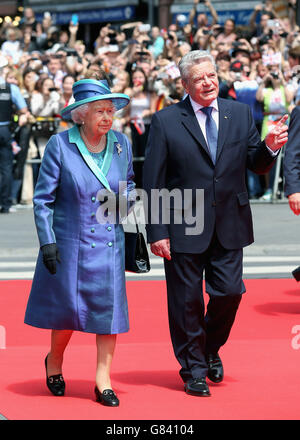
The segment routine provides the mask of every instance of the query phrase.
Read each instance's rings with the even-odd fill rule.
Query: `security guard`
[[[0,213],[9,213],[11,204],[10,197],[13,172],[13,155],[11,143],[11,139],[10,124],[12,120],[13,106],[14,105],[20,114],[19,120],[19,124],[22,125],[26,123],[28,110],[24,99],[18,87],[12,84],[8,84],[3,77],[3,69],[8,63],[6,57],[0,55],[0,202],[1,208]]]

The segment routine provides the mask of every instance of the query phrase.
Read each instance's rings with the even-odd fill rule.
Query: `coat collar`
[[[219,98],[218,97],[219,115],[219,120],[218,141],[218,146],[217,150],[216,163],[219,158],[221,154],[225,141],[228,136],[228,130],[231,119],[230,103],[231,102],[225,99]]]
[[[110,167],[112,160],[115,147],[115,143],[119,143],[113,131],[109,130],[107,134],[107,143],[106,150],[102,167],[100,168],[97,166],[85,145],[82,139],[77,125],[74,125],[68,132],[69,138],[69,142],[76,144],[77,147],[86,164],[106,189],[111,190],[109,183],[106,177]]]
[[[210,152],[202,132],[200,128],[189,98],[187,97],[177,105],[179,105],[182,117],[182,122],[185,127],[193,137],[196,141],[206,152],[211,160]],[[216,162],[217,162],[222,150],[227,134],[228,127],[230,119],[230,111],[228,103],[226,100],[218,98],[219,118],[218,143]]]

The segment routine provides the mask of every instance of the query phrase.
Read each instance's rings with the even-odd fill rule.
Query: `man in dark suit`
[[[300,129],[300,107],[298,106],[292,110],[288,131],[289,137],[286,147],[283,165],[285,181],[285,195],[288,199],[290,208],[296,216],[300,214],[300,141],[299,137]],[[292,273],[296,280],[300,282],[300,266],[292,272]]]
[[[286,115],[262,143],[248,105],[218,98],[218,80],[213,58],[206,51],[192,51],[183,57],[179,64],[183,86],[188,95],[184,100],[153,115],[147,148],[144,170],[144,186],[149,199],[147,234],[153,254],[164,257],[167,286],[170,333],[176,358],[181,366],[180,375],[183,380],[186,393],[201,396],[210,396],[206,376],[215,383],[223,380],[223,367],[218,351],[228,338],[242,294],[246,291],[242,279],[242,248],[253,242],[252,220],[245,180],[246,167],[258,174],[268,172],[274,163],[277,153],[287,140]],[[161,205],[154,206],[158,191],[164,188],[174,195],[176,190],[183,194],[182,203],[174,198],[159,209],[167,201],[162,198]],[[206,289],[210,297],[205,315],[202,287],[204,270]],[[171,213],[169,225],[163,218],[166,212]],[[197,228],[192,230],[191,221],[194,217]]]
[[[298,106],[292,110],[288,131],[289,135],[289,139],[286,146],[284,160],[285,193],[286,197],[288,197],[290,209],[298,216],[300,213],[300,141],[299,137],[300,131],[300,107]]]

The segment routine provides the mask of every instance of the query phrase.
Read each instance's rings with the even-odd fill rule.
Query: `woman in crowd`
[[[71,75],[68,74],[64,76],[62,82],[62,92],[60,100],[60,104],[61,108],[62,109],[68,106],[69,104],[69,102],[72,96],[72,88],[75,81],[74,77]]]
[[[152,115],[156,111],[157,95],[149,90],[147,78],[143,69],[138,67],[131,73],[130,95],[131,101],[127,111],[127,117],[130,122],[131,133],[133,153],[134,157],[141,158],[145,156],[145,151]],[[142,187],[142,174],[143,160],[134,163],[135,179],[138,187]]]
[[[75,81],[73,75],[68,74],[63,77],[62,82],[62,90],[60,98],[59,105],[60,111],[66,107],[70,104],[71,104],[72,98],[72,88]],[[58,129],[58,131],[62,131],[72,127],[73,125],[72,121],[69,121],[61,120]]]
[[[130,83],[130,76],[128,72],[124,70],[120,70],[115,76],[113,83],[112,91],[115,93],[121,93],[130,94],[131,91],[129,87]],[[127,136],[131,139],[131,131],[128,124],[129,122],[129,118],[126,118],[126,107],[121,110],[116,112],[113,124],[113,128],[118,131],[125,132]]]
[[[62,110],[62,116],[68,119],[72,118],[76,125],[68,130],[51,137],[46,149],[35,191],[34,202],[35,220],[41,248],[38,259],[25,317],[26,323],[37,327],[51,329],[51,347],[45,361],[47,387],[56,396],[64,396],[65,384],[62,373],[63,354],[74,330],[96,334],[97,356],[95,393],[97,401],[106,406],[118,407],[119,401],[111,385],[110,372],[117,334],[127,332],[129,328],[125,281],[124,231],[117,215],[108,218],[101,214],[99,194],[110,195],[112,202],[119,193],[120,182],[127,182],[120,195],[129,198],[134,189],[131,148],[126,136],[111,130],[114,113],[128,104],[129,96],[111,92],[106,80],[84,79],[73,84],[74,103]]]
[[[32,94],[31,103],[31,111],[34,116],[39,119],[36,124],[36,128],[34,136],[37,144],[40,157],[42,158],[44,153],[45,147],[48,140],[49,136],[54,129],[53,117],[58,114],[60,106],[60,95],[52,79],[45,76],[37,86],[37,90]]]
[[[236,40],[237,36],[236,32],[235,31],[235,23],[233,19],[227,19],[224,25],[224,29],[221,33],[220,32],[216,38],[216,43],[222,42],[226,44],[231,44]]]
[[[291,91],[286,84],[279,65],[268,65],[268,72],[263,79],[256,93],[256,99],[263,104],[264,117],[263,119],[261,135],[263,140],[267,134],[274,126],[281,117],[288,112],[288,107],[293,97]],[[264,201],[271,201],[273,190],[273,186],[276,167],[273,167],[270,173],[266,177],[266,190],[262,198]]]

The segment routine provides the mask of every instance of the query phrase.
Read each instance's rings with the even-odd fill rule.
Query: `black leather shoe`
[[[204,396],[202,397],[211,396],[210,391],[205,378],[192,378],[194,379],[190,379],[185,383],[184,388],[186,393],[190,395],[197,396]]]
[[[95,389],[96,401],[100,403],[105,406],[115,407],[119,406],[119,400],[113,390],[109,389],[104,390],[103,393],[100,392],[97,386],[95,386]]]
[[[222,362],[220,357],[217,353],[215,354],[208,354],[207,357],[208,371],[207,376],[212,382],[217,383],[221,382],[223,380],[224,376],[224,372]]]
[[[62,375],[61,374],[53,375],[49,377],[48,378],[47,369],[47,362],[48,354],[45,359],[46,377],[46,383],[49,390],[50,390],[53,395],[58,396],[63,396],[65,391],[65,383]]]

